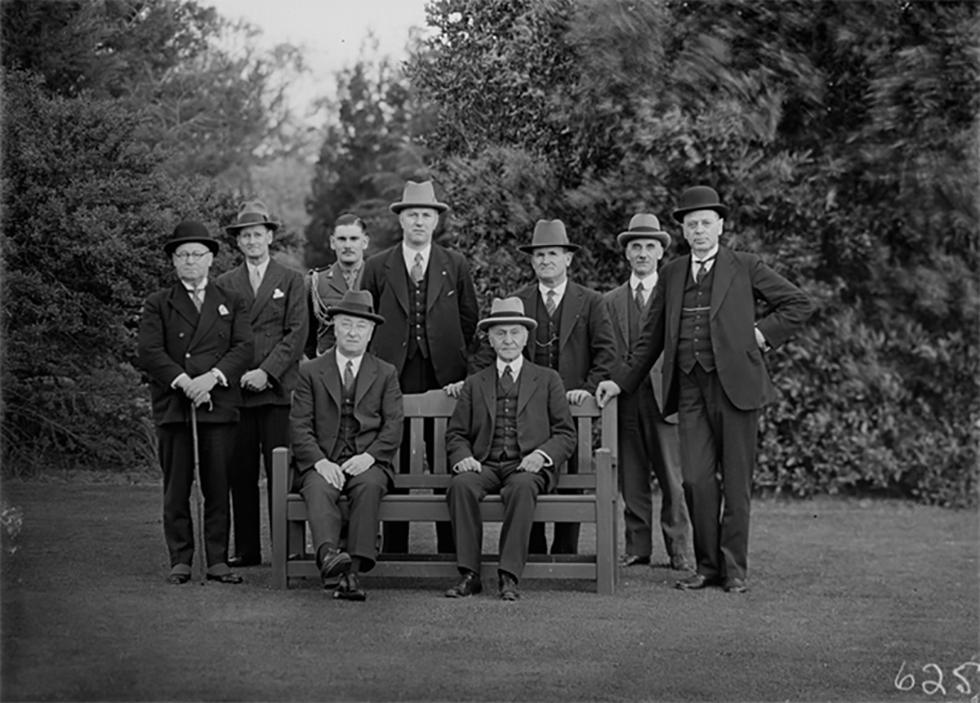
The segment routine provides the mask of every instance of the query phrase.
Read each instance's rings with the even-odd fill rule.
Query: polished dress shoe
[[[329,549],[324,551],[320,568],[321,579],[325,582],[331,580],[337,576],[345,573],[349,570],[351,563],[351,558],[349,554],[338,549]]]
[[[227,563],[229,567],[236,568],[248,567],[261,565],[261,557],[237,556],[237,555],[228,559]]]
[[[357,573],[349,573],[342,573],[336,588],[333,593],[333,598],[338,599],[356,601],[362,601],[366,600],[366,593],[360,586]]]
[[[748,591],[748,587],[746,583],[743,579],[735,578],[726,579],[724,586],[724,590],[729,593],[743,594]]]
[[[168,584],[179,585],[187,583],[190,579],[190,573],[172,573],[168,575],[166,580]]]
[[[445,597],[452,598],[462,598],[481,593],[482,591],[482,584],[478,575],[473,572],[467,572],[461,576],[459,581],[452,587],[445,592]]]
[[[650,565],[650,556],[644,556],[634,555],[628,554],[624,554],[620,559],[620,566],[626,567],[642,565]]]
[[[517,580],[510,574],[506,572],[499,572],[498,582],[499,590],[499,596],[501,600],[510,601],[517,601],[520,597],[517,585]]]
[[[708,577],[698,573],[695,573],[690,576],[675,583],[676,588],[682,590],[698,590],[713,586],[721,585],[721,580],[717,577]]]
[[[670,560],[670,565],[673,570],[684,571],[693,571],[695,566],[683,555],[677,554],[679,555],[673,555]]]

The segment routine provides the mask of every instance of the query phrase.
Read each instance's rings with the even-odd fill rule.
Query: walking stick
[[[191,401],[191,416],[192,438],[194,473],[194,501],[196,505],[196,513],[194,523],[195,553],[197,557],[196,561],[198,576],[201,584],[205,584],[205,573],[206,549],[204,533],[204,499],[201,484],[198,433],[196,405]]]

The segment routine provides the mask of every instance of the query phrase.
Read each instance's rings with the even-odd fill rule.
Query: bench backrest
[[[400,488],[445,488],[448,478],[445,432],[457,401],[439,389],[419,394],[407,394],[403,396],[405,417],[408,422],[408,434],[402,441],[410,443],[409,471],[400,474],[399,459],[396,455],[396,485]],[[560,466],[561,478],[560,485],[564,488],[595,488],[593,455],[596,447],[610,448],[614,463],[617,456],[617,409],[615,399],[600,410],[594,398],[590,396],[580,405],[571,405],[570,409],[577,428],[577,474],[567,474],[568,464]],[[434,443],[432,467],[425,460],[426,423],[431,423],[433,427],[431,439]],[[594,428],[598,422],[598,439],[594,441]]]

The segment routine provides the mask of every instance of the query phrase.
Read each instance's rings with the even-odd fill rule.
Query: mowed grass
[[[167,585],[159,487],[6,481],[3,499],[24,511],[23,529],[2,561],[2,700],[465,700],[578,701],[607,700],[708,701],[967,701],[980,690],[980,670],[960,668],[971,691],[965,695],[955,667],[980,659],[978,636],[978,520],[975,511],[953,511],[898,502],[823,499],[794,502],[758,499],[753,505],[749,594],[730,596],[717,589],[687,594],[671,587],[678,574],[662,566],[625,569],[616,596],[598,597],[585,582],[525,581],[519,603],[497,601],[495,583],[481,596],[460,601],[442,598],[443,581],[366,581],[367,603],[336,602],[313,581],[304,581],[287,591],[272,590],[269,566],[245,569],[246,585]],[[939,671],[946,693],[927,696],[921,685],[937,680]],[[413,542],[428,545],[434,532],[413,527]],[[591,547],[593,534],[583,528],[583,551]]]

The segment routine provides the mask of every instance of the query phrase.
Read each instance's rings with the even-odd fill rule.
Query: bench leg
[[[271,531],[272,535],[272,575],[274,588],[281,589],[287,588],[287,558],[288,554],[287,539],[286,501],[288,488],[286,484],[289,478],[288,451],[285,447],[278,447],[273,450],[272,473],[273,484],[272,489]]]
[[[596,546],[597,592],[603,595],[614,595],[615,588],[617,560],[616,553],[616,526],[617,522],[616,509],[616,479],[613,469],[611,453],[608,449],[599,449],[596,454]]]

